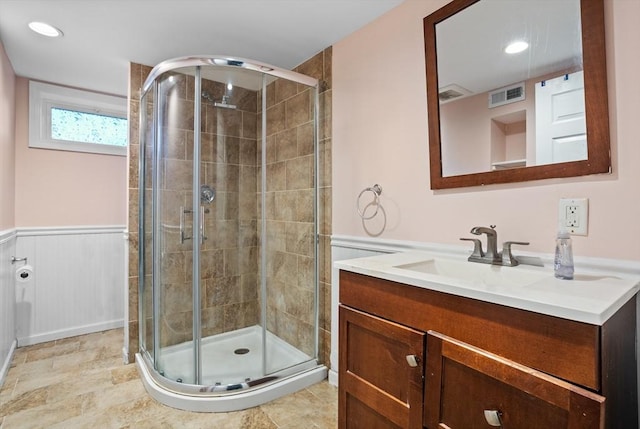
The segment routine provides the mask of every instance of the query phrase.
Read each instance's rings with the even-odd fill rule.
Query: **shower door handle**
[[[185,214],[192,214],[193,210],[189,209],[185,209],[182,205],[180,208],[179,219],[180,243],[183,244],[187,240],[193,239],[193,235],[186,235],[185,230]],[[209,209],[202,206],[200,208],[200,223],[199,227],[200,233],[200,242],[202,245],[207,238],[204,221],[204,217],[205,213],[209,213]]]
[[[205,221],[204,217],[205,213],[209,213],[209,208],[205,209],[205,207],[204,206],[200,206],[200,243],[203,244],[205,240],[207,240],[205,225]]]
[[[180,243],[182,244],[187,240],[191,239],[192,237],[186,235],[184,229],[185,225],[185,214],[188,213],[192,213],[192,210],[186,209],[182,206],[180,208],[179,221],[180,239]]]

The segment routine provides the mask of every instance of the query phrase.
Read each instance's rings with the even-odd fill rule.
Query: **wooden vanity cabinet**
[[[635,353],[636,305],[634,296],[602,326],[583,323],[411,286],[345,271],[340,271],[339,345],[339,429],[399,428],[464,429],[500,427],[509,428],[634,429],[638,427],[637,368]]]
[[[345,362],[345,371],[340,376],[340,385],[339,408],[344,411],[344,423],[342,427],[355,428],[403,428],[422,429],[423,378],[424,346],[425,333],[342,306],[339,315],[341,322],[339,337],[347,339],[344,348],[340,347],[340,366]],[[410,364],[407,359],[407,355],[416,360]]]

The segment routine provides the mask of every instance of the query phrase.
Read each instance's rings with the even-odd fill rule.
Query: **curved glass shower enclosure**
[[[136,358],[147,391],[159,401],[180,408],[198,411],[228,411],[252,407],[325,379],[327,369],[318,363],[318,200],[317,187],[318,81],[313,78],[249,60],[212,56],[179,58],[156,65],[143,85],[140,106],[139,314],[140,350]]]

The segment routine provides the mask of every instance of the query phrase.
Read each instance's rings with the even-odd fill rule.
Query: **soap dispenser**
[[[573,279],[574,273],[574,266],[572,250],[572,244],[570,235],[565,228],[560,227],[557,234],[554,263],[554,269],[555,277],[560,279],[569,280]]]

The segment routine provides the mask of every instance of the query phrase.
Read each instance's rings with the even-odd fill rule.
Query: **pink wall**
[[[28,79],[18,78],[16,82],[16,137],[15,160],[15,224],[19,227],[126,225],[127,157],[28,148]]]
[[[15,225],[14,212],[14,176],[15,170],[14,166],[15,150],[15,95],[16,77],[2,44],[0,42],[0,231],[13,228]]]
[[[506,144],[507,138],[502,142],[501,150],[495,150],[492,146],[492,130],[495,125],[491,119],[504,120],[504,116],[523,111],[523,121],[526,116],[526,127],[530,134],[527,139],[532,143],[532,161],[535,161],[535,106],[534,102],[535,84],[541,79],[538,77],[525,82],[525,100],[492,108],[488,108],[488,92],[480,93],[440,105],[441,125],[441,138],[447,143],[443,148],[443,174],[447,176],[490,171],[492,162],[518,158],[522,159],[526,158],[525,137],[521,136],[522,142],[515,143],[515,149]],[[513,152],[515,156],[505,156]],[[461,123],[465,126],[455,125]]]
[[[333,50],[333,234],[368,236],[355,209],[356,198],[362,189],[378,182],[383,188],[382,202],[386,215],[386,224],[380,238],[443,243],[460,245],[458,238],[468,236],[470,228],[477,225],[497,224],[500,239],[531,241],[528,251],[552,253],[557,224],[558,200],[562,197],[589,197],[589,236],[573,238],[575,255],[640,260],[640,151],[638,121],[640,114],[640,81],[637,77],[640,61],[637,51],[640,34],[640,1],[606,1],[607,54],[613,174],[566,179],[556,179],[508,185],[498,185],[433,192],[429,186],[429,173],[422,18],[445,4],[446,0],[406,1],[379,19],[336,44]],[[371,229],[383,225],[378,218],[368,225]]]

